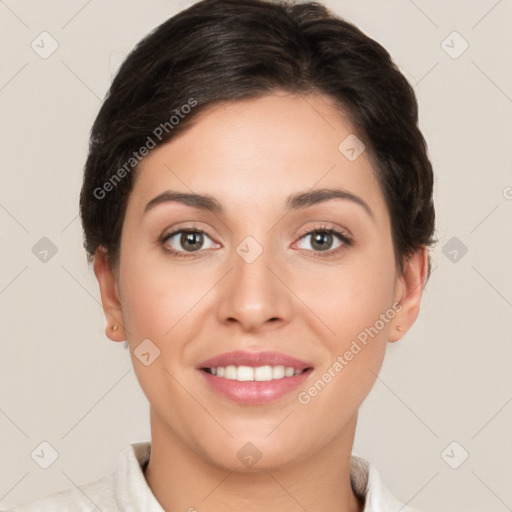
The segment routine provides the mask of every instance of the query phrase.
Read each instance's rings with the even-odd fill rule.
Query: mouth
[[[312,366],[302,369],[297,369],[291,366],[275,365],[276,366],[268,365],[260,366],[259,367],[227,365],[229,366],[208,367],[200,369],[211,375],[220,378],[242,382],[251,381],[262,382],[292,377],[295,375],[299,375],[305,372],[312,370]]]
[[[238,403],[256,405],[268,404],[290,393],[303,383],[313,371],[313,365],[284,354],[273,352],[249,352],[238,351],[219,355],[199,364],[196,368],[202,375],[210,389],[231,400]]]

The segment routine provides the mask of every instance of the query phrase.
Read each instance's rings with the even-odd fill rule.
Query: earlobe
[[[424,246],[408,258],[404,263],[404,267],[403,272],[399,279],[402,290],[401,309],[390,324],[388,341],[395,342],[402,338],[406,332],[410,329],[418,317],[423,289],[428,275],[428,248]]]
[[[107,323],[105,330],[106,336],[113,341],[124,341],[126,338],[122,315],[117,279],[109,260],[107,251],[102,246],[96,249],[94,256],[94,272],[99,283],[102,304]]]

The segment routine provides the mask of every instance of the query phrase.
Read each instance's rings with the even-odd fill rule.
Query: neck
[[[234,470],[217,465],[205,455],[198,454],[159,421],[151,410],[151,430],[152,436],[150,460],[145,471],[146,480],[156,498],[165,510],[194,512],[237,511],[251,512],[264,510],[268,512],[302,512],[306,511],[362,512],[363,504],[354,493],[350,484],[350,459],[357,417],[353,418],[344,432],[311,456],[279,467],[259,470],[255,468],[248,471]]]

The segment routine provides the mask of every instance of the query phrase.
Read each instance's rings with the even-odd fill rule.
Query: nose
[[[244,332],[256,332],[262,329],[274,329],[290,321],[293,307],[291,294],[285,283],[286,279],[276,262],[272,260],[271,251],[265,250],[252,262],[234,251],[232,258],[232,269],[222,282],[219,291],[217,314],[220,322],[226,324],[237,324]]]

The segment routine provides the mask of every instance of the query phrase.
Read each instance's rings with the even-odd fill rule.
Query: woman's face
[[[227,468],[240,468],[245,451],[260,458],[258,467],[276,467],[307,458],[332,443],[352,438],[359,406],[371,389],[382,362],[390,329],[396,329],[398,310],[392,306],[402,297],[401,279],[396,272],[388,210],[366,152],[357,144],[351,124],[343,118],[326,97],[282,95],[218,105],[198,116],[190,128],[170,142],[153,150],[143,161],[127,207],[121,241],[118,289],[123,321],[137,378],[151,405],[153,427],[185,445],[203,458]],[[208,209],[197,200],[170,200],[175,193],[209,196]],[[263,357],[246,359],[233,357],[235,350]],[[344,192],[345,197],[329,193],[315,194],[319,190]],[[304,372],[291,377],[287,366]],[[227,354],[221,362],[207,360]]]

